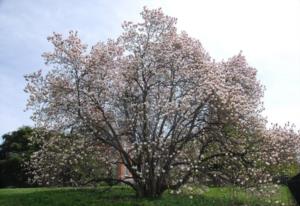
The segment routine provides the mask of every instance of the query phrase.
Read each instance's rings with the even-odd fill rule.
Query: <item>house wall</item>
[[[118,163],[117,172],[117,178],[120,179],[131,178],[131,174],[128,170],[124,164],[120,163],[119,165]]]
[[[124,179],[125,177],[126,168],[124,164],[118,164],[117,171],[117,178],[120,179]]]

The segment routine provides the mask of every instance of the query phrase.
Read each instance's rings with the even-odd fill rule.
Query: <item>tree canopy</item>
[[[41,71],[26,75],[27,84],[26,91],[29,95],[28,108],[34,111],[32,117],[38,126],[99,141],[113,152],[109,161],[103,153],[103,162],[112,165],[123,163],[132,175],[131,179],[115,179],[133,187],[139,196],[158,197],[167,189],[177,189],[195,176],[219,176],[230,180],[230,171],[235,170],[235,183],[240,185],[269,181],[270,177],[262,165],[276,164],[287,159],[280,159],[280,151],[271,149],[266,145],[286,146],[278,143],[277,138],[268,138],[265,119],[261,115],[263,108],[262,100],[264,88],[257,79],[255,68],[249,66],[244,56],[240,53],[225,61],[217,62],[209,56],[199,41],[191,37],[185,32],[178,32],[176,28],[176,19],[166,15],[160,9],[150,10],[145,7],[141,14],[143,21],[140,23],[124,22],[122,34],[116,39],[98,43],[89,49],[79,38],[77,32],[70,32],[68,37],[64,38],[61,34],[55,33],[47,39],[54,45],[54,50],[43,54],[45,61],[52,69],[44,75]],[[293,158],[293,148],[285,147],[289,157]],[[279,128],[281,132],[286,130]]]

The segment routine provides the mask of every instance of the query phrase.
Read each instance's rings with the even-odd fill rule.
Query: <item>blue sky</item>
[[[178,18],[178,26],[180,30],[185,30],[192,36],[200,40],[211,56],[217,60],[227,59],[242,50],[250,65],[257,68],[260,81],[266,86],[264,115],[268,117],[269,122],[277,122],[282,124],[288,121],[296,124],[300,129],[300,0],[193,0],[178,1],[174,0],[84,0],[0,0],[0,135],[13,130],[23,125],[32,125],[30,118],[30,112],[24,112],[27,96],[23,91],[25,84],[23,75],[40,69],[45,69],[41,56],[43,52],[52,50],[46,39],[53,31],[65,34],[70,30],[78,30],[79,34],[83,41],[91,45],[98,41],[116,37],[121,33],[121,23],[125,20],[138,21],[143,6],[154,8],[162,7],[165,13]]]

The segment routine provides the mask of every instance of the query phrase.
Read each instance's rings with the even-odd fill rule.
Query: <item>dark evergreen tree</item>
[[[37,151],[38,147],[39,146],[30,144],[30,137],[35,130],[30,127],[26,126],[22,127],[15,131],[7,133],[2,136],[3,141],[0,147],[0,187],[24,187],[28,186],[27,180],[28,176],[24,167],[23,168],[23,163],[28,160],[33,151]]]

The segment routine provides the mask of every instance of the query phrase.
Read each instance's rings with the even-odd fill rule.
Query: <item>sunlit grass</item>
[[[118,186],[109,191],[103,192],[104,186],[97,189],[89,188],[76,189],[72,188],[36,188],[0,189],[0,205],[3,206],[79,206],[169,206],[173,205],[177,206],[181,205],[188,206],[227,206],[246,205],[250,206],[267,205],[283,205],[287,206],[294,205],[292,200],[286,187],[281,187],[278,193],[274,195],[271,199],[265,197],[252,195],[242,189],[226,187],[228,188],[209,188],[206,192],[201,195],[193,195],[185,194],[173,195],[166,192],[160,199],[146,199],[136,198],[133,191],[127,187]]]

